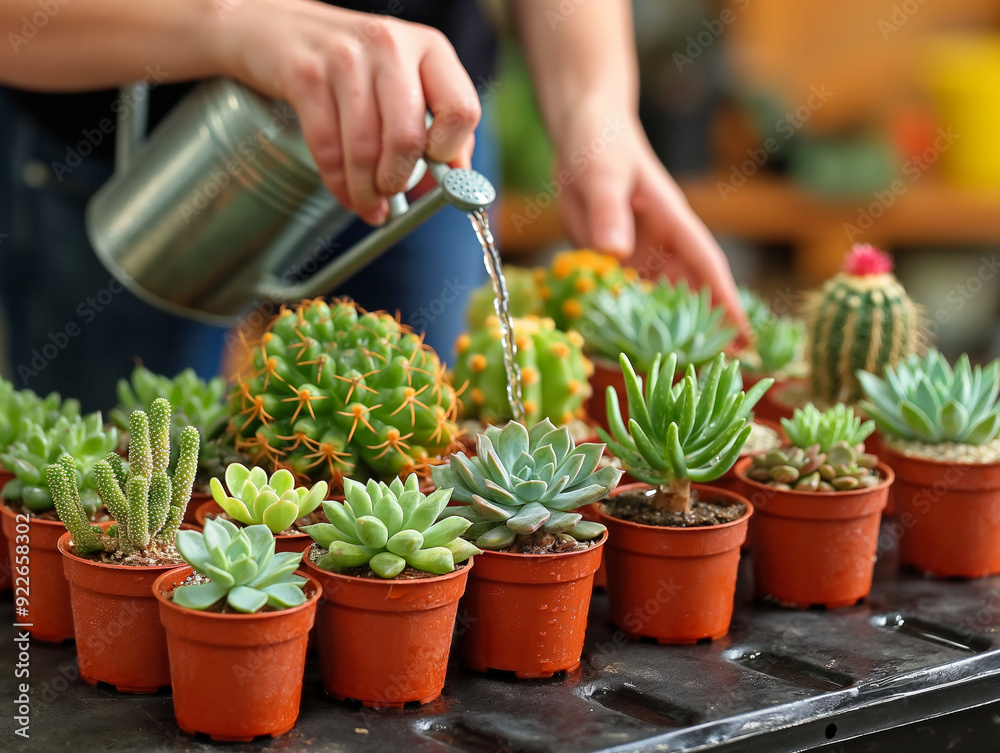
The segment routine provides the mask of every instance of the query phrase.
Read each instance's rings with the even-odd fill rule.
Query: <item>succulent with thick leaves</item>
[[[875,422],[871,420],[862,422],[853,409],[840,403],[825,411],[818,410],[811,402],[800,408],[796,408],[791,419],[782,418],[781,422],[789,441],[792,446],[804,449],[817,445],[821,452],[827,452],[836,444],[845,443],[850,447],[862,445],[875,429]]]
[[[105,459],[95,464],[94,474],[99,496],[116,523],[105,531],[91,526],[81,500],[75,472],[75,462],[71,456],[65,454],[45,471],[59,517],[72,535],[74,545],[80,553],[99,551],[122,552],[147,551],[152,548],[172,544],[190,498],[198,461],[199,435],[195,427],[187,427],[181,432],[179,453],[173,476],[169,476],[171,406],[167,400],[160,398],[153,401],[149,414],[135,410],[129,420],[129,455],[127,465],[116,453],[109,453]]]
[[[300,479],[327,480],[333,489],[340,489],[343,476],[389,478],[424,469],[449,451],[459,432],[454,420],[458,405],[455,393],[435,352],[419,337],[386,313],[365,313],[348,300],[327,303],[318,298],[282,310],[252,349],[252,361],[230,395],[231,423],[237,450],[246,453],[250,460],[272,470],[288,468]]]
[[[690,364],[698,367],[712,359],[733,341],[737,331],[724,323],[724,309],[712,306],[710,290],[706,288],[699,293],[693,292],[683,280],[675,286],[665,279],[648,288],[640,282],[623,287],[615,296],[603,290],[590,299],[578,328],[589,350],[615,361],[621,353],[625,353],[639,372],[647,373],[658,353],[675,353],[678,368],[683,369]]]
[[[452,495],[449,489],[439,489],[426,496],[419,490],[419,477],[413,473],[404,482],[397,478],[389,486],[382,482],[369,481],[367,486],[345,478],[345,502],[327,501],[323,504],[329,523],[320,523],[302,528],[326,551],[316,563],[319,567],[337,572],[343,572],[366,565],[381,578],[394,578],[407,566],[437,575],[452,572],[456,565],[479,553],[479,549],[460,537],[472,523],[462,518],[446,517],[437,521]]]
[[[875,486],[880,480],[874,469],[877,463],[877,457],[863,452],[863,444],[855,448],[845,441],[838,441],[825,451],[817,444],[807,447],[786,447],[772,450],[762,456],[755,456],[747,473],[748,478],[783,490],[794,489],[800,491],[844,491]]]
[[[254,613],[266,606],[279,610],[297,606],[307,601],[302,589],[308,579],[292,574],[301,564],[302,553],[284,552],[275,554],[275,538],[267,526],[255,525],[241,528],[224,519],[208,519],[203,532],[179,531],[176,538],[176,547],[185,561],[199,573],[210,580],[206,583],[180,585],[173,591],[173,600],[176,605],[196,610],[205,610],[224,599],[232,609],[242,613]]]
[[[199,378],[193,369],[188,368],[172,378],[157,374],[140,365],[135,368],[130,380],[123,379],[118,382],[117,389],[119,403],[109,416],[120,429],[127,428],[130,415],[135,410],[149,411],[154,400],[161,398],[167,399],[173,408],[172,429],[181,426],[173,434],[177,437],[184,425],[191,425],[198,429],[204,443],[208,441],[223,431],[228,419],[228,412],[225,404],[226,382],[224,377],[218,376],[207,382]]]
[[[663,511],[687,513],[691,510],[690,481],[705,483],[718,479],[735,463],[751,431],[748,418],[753,407],[774,381],[771,377],[762,379],[743,393],[738,361],[734,360],[727,365],[725,357],[720,352],[699,378],[690,363],[683,378],[674,385],[677,362],[676,353],[665,357],[659,354],[654,357],[643,389],[643,382],[624,353],[620,357],[630,418],[627,428],[623,421],[617,391],[611,386],[607,392],[607,414],[611,435],[599,428],[599,433],[632,477],[655,486],[658,492],[652,497],[652,504]]]
[[[600,524],[584,521],[576,509],[604,498],[617,484],[622,472],[611,466],[598,469],[604,446],[594,442],[575,446],[567,428],[557,428],[546,418],[529,429],[517,422],[511,422],[503,428],[492,426],[477,437],[477,455],[471,458],[460,452],[453,454],[448,465],[432,468],[433,481],[439,488],[452,490],[452,498],[464,505],[447,509],[448,514],[459,515],[473,522],[466,534],[479,548],[497,550],[509,548],[519,536],[550,534],[568,542],[573,539],[583,541],[598,538],[606,529]]]
[[[61,418],[73,419],[80,415],[80,406],[78,401],[74,399],[62,400],[59,394],[54,392],[42,399],[30,389],[16,390],[10,382],[0,378],[0,451],[24,437],[35,425],[48,430]]]
[[[561,252],[556,255],[539,285],[540,296],[544,302],[544,313],[554,320],[558,328],[564,331],[577,328],[590,299],[599,291],[615,296],[630,281],[636,280],[635,270],[623,269],[614,257],[588,249]]]
[[[82,502],[89,514],[100,508],[101,502],[96,490],[94,471],[95,464],[116,449],[118,442],[118,431],[114,428],[104,429],[101,413],[97,412],[83,417],[61,417],[47,430],[33,423],[27,434],[0,455],[0,459],[14,474],[16,478],[8,482],[3,491],[3,498],[20,501],[30,512],[41,513],[53,509],[54,504],[45,473],[47,468],[65,454],[71,455],[76,461],[76,478]]]
[[[289,470],[281,469],[268,478],[267,473],[259,467],[249,469],[238,463],[232,463],[225,471],[225,488],[217,478],[212,478],[210,484],[212,496],[218,505],[233,519],[247,526],[264,525],[275,535],[291,527],[296,521],[314,511],[321,504],[328,490],[326,481],[319,481],[310,488],[296,487],[294,477]]]
[[[527,317],[511,319],[517,348],[516,361],[520,369],[522,402],[528,427],[547,417],[560,426],[584,417],[584,402],[591,392],[588,379],[593,367],[583,354],[581,336],[573,330],[568,333],[558,330],[550,318]],[[503,357],[503,342],[498,321],[494,316],[482,330],[460,336],[456,344],[457,359],[453,378],[454,384],[465,388],[461,396],[466,417],[479,419],[487,423],[500,423],[513,418],[507,394],[507,379]]]
[[[973,445],[986,444],[1000,436],[1000,358],[985,366],[971,366],[967,353],[961,356],[953,369],[937,350],[931,349],[924,357],[912,355],[895,366],[886,369],[884,379],[861,370],[857,374],[867,399],[860,402],[860,407],[870,415],[884,434],[901,439],[931,444],[950,442]]]
[[[511,317],[541,316],[543,312],[543,301],[541,297],[540,282],[545,278],[545,270],[540,268],[529,269],[505,264],[504,270],[509,300],[509,312]],[[466,319],[470,331],[477,331],[487,324],[490,317],[496,316],[495,307],[496,298],[491,280],[488,280],[471,292],[466,312]]]
[[[769,304],[750,290],[740,289],[740,299],[745,309],[754,335],[754,341],[752,347],[740,357],[742,367],[749,372],[776,375],[795,370],[795,366],[802,361],[805,342],[805,327],[803,322],[793,317],[776,315]]]

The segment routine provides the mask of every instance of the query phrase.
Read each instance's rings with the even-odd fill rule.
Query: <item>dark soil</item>
[[[623,493],[608,499],[602,505],[603,511],[610,516],[631,522],[660,527],[704,527],[725,524],[738,519],[746,513],[745,504],[699,500],[696,491],[692,490],[692,498],[691,511],[687,514],[670,511],[661,511],[651,505],[652,490],[643,489]]]
[[[342,575],[347,575],[361,578],[384,581],[389,580],[415,580],[439,577],[435,574],[419,570],[408,566],[396,576],[390,579],[383,578],[374,572],[367,564],[338,573]],[[314,544],[308,551],[307,555],[312,563],[318,567],[318,560],[328,551]],[[468,560],[456,564],[455,569],[460,570],[467,566]]]
[[[513,544],[509,547],[498,551],[523,554],[538,554],[561,553],[581,551],[591,548],[597,541],[566,541],[551,534],[540,531],[530,535],[518,535]]]

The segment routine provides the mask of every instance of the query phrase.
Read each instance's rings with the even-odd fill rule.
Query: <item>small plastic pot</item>
[[[312,539],[304,532],[290,534],[275,534],[275,552],[290,552],[297,553],[304,552],[312,543]],[[206,518],[213,518],[222,514],[223,510],[213,498],[200,505],[196,512],[196,519],[198,527],[203,528]],[[242,526],[238,521],[235,525]]]
[[[142,567],[132,567],[100,563],[77,555],[71,544],[71,534],[67,531],[58,539],[58,548],[62,555],[64,571],[69,582],[80,677],[89,683],[107,682],[123,693],[151,694],[171,684],[165,632],[160,621],[158,604],[152,590],[155,580],[164,573],[177,568],[177,564]]]
[[[707,485],[745,496],[743,482],[737,477],[735,465],[718,479],[707,483]],[[785,435],[783,427],[778,422],[754,416],[753,423],[768,427],[776,432],[781,440],[784,441]],[[752,457],[766,454],[767,450],[751,453],[741,456],[743,457]]]
[[[585,405],[586,412],[590,420],[605,430],[609,431],[606,409],[606,391],[608,386],[614,387],[620,398],[624,397],[625,391],[624,376],[619,364],[598,356],[591,356],[593,371],[589,379],[592,392]],[[627,406],[621,405],[622,419],[627,422],[628,418]]]
[[[151,591],[159,603],[159,615],[165,630],[169,655],[175,717],[181,730],[189,734],[204,733],[216,741],[247,742],[260,735],[280,736],[293,727],[299,714],[308,634],[314,620],[321,589],[312,577],[304,587],[308,602],[289,609],[249,614],[227,614],[189,609],[176,605],[168,595],[193,572],[191,567],[184,566],[167,571],[156,578]]]
[[[976,578],[1000,573],[1000,463],[984,464],[967,464],[937,461],[907,456],[886,446],[884,459],[895,472],[894,494],[896,507],[894,533],[898,536],[900,562],[933,576]]]
[[[746,513],[738,519],[722,525],[686,528],[643,525],[612,517],[600,507],[599,520],[610,529],[605,554],[608,573],[609,610],[612,621],[631,639],[652,638],[663,644],[690,644],[705,639],[718,639],[727,633],[731,621],[741,545],[746,538],[748,522],[754,509],[741,495],[700,484],[691,485],[703,498],[732,504],[741,503],[746,506]],[[650,488],[647,484],[636,483],[618,487],[611,496],[631,491]]]
[[[58,541],[67,530],[60,520],[49,520],[17,515],[0,501],[0,517],[8,546],[4,553],[9,554],[11,563],[16,563],[25,568],[22,577],[30,586],[26,615],[18,616],[17,622],[28,625],[25,629],[34,639],[54,643],[73,639],[74,629],[69,584],[64,573],[63,560],[58,548]],[[28,545],[27,557],[18,558],[15,548]]]
[[[12,558],[10,558],[7,537],[5,528],[0,525],[0,594],[12,587]],[[7,482],[14,479],[14,475],[0,467],[0,494]]]
[[[468,587],[460,607],[459,628],[462,662],[467,668],[482,672],[492,669],[511,671],[519,678],[545,678],[561,671],[571,671],[580,664],[595,573],[600,565],[603,546],[607,538],[606,532],[595,545],[582,551],[553,554],[526,554],[486,551],[476,557],[476,566],[469,579]]]
[[[749,457],[737,463],[736,470],[757,513],[750,527],[755,589],[758,595],[773,598],[785,606],[804,608],[819,606],[834,608],[855,605],[870,593],[878,545],[880,520],[894,476],[892,469],[880,462],[876,468],[884,479],[875,487],[835,492],[780,490],[747,478],[746,473],[752,461]]]
[[[322,679],[326,692],[339,700],[355,700],[374,708],[398,708],[409,702],[428,703],[438,697],[443,689],[458,605],[474,562],[445,575],[411,580],[381,580],[338,574],[318,568],[310,560],[308,551],[303,559],[307,573],[322,585],[324,597],[318,608],[316,632]]]
[[[201,526],[204,524],[197,521],[197,513],[201,506],[208,502],[212,502],[214,497],[209,493],[196,491],[192,491],[190,499],[184,513],[183,522],[194,526]]]

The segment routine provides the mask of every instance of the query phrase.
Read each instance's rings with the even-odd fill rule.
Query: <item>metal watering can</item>
[[[299,129],[296,114],[287,104],[268,100],[231,79],[215,79],[199,85],[184,98],[144,142],[148,105],[144,91],[126,88],[137,104],[118,113],[115,174],[92,198],[86,210],[87,233],[102,264],[136,295],[169,312],[217,324],[230,324],[250,309],[265,303],[292,302],[326,293],[369,263],[447,203],[467,213],[490,205],[496,197],[495,187],[479,172],[419,160],[405,188],[409,190],[429,171],[438,185],[410,205],[403,191],[389,198],[388,221],[301,282],[290,282],[290,270],[308,267],[307,260],[356,218],[325,189]]]

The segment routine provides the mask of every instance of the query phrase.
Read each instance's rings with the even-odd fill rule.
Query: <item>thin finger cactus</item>
[[[47,469],[46,474],[58,514],[73,536],[74,546],[82,553],[104,550],[110,552],[138,552],[172,544],[190,498],[198,461],[199,435],[195,427],[186,427],[180,434],[178,459],[172,477],[168,474],[171,407],[167,399],[154,400],[149,413],[134,411],[129,420],[130,441],[127,465],[116,453],[109,453],[106,459],[95,464],[94,476],[100,498],[116,523],[105,533],[90,525],[80,498],[76,474],[68,472],[77,465],[71,456],[63,455],[58,462]]]

